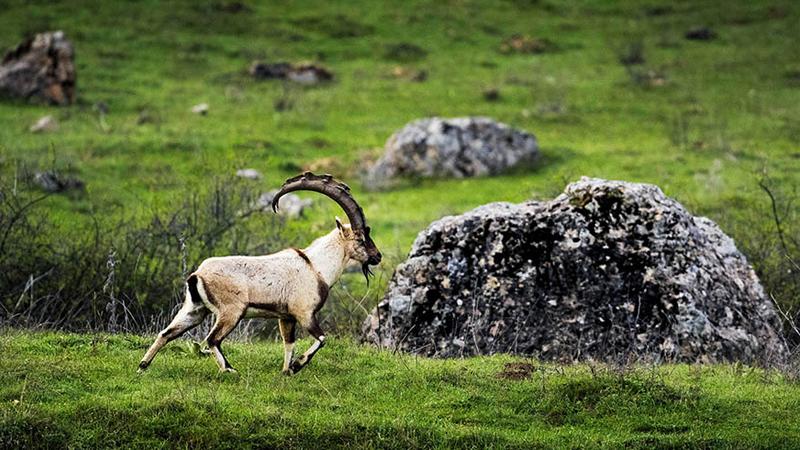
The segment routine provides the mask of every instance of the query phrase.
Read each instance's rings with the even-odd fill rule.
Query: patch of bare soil
[[[512,362],[510,363],[505,363],[502,371],[497,373],[496,377],[498,378],[510,380],[521,380],[530,379],[533,373],[536,369],[532,363]]]

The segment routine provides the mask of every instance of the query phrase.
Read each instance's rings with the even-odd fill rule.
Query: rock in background
[[[292,193],[288,193],[280,198],[278,202],[278,209],[277,213],[282,216],[287,218],[294,219],[301,217],[306,209],[312,205],[312,200],[307,199],[303,199]],[[278,190],[273,190],[261,195],[256,202],[256,207],[264,211],[272,212],[272,201]]]
[[[34,174],[33,181],[42,189],[49,193],[58,193],[73,190],[85,190],[85,184],[82,180],[72,177],[66,176],[60,173],[53,171],[45,171],[43,172],[37,172]]]
[[[295,65],[284,62],[274,63],[266,63],[256,61],[250,65],[249,71],[250,75],[257,80],[272,79],[286,79],[304,85],[314,85],[333,80],[334,76],[331,71],[319,65],[308,63],[297,64]]]
[[[632,360],[698,362],[736,361],[755,362],[781,362],[789,354],[781,335],[781,322],[752,269],[729,238],[710,219],[692,216],[682,205],[664,195],[657,186],[584,178],[550,202],[492,203],[462,215],[447,217],[433,223],[417,237],[407,261],[398,266],[385,297],[363,324],[365,341],[427,356],[452,357],[505,352],[562,361],[597,360],[616,362]]]
[[[259,180],[263,177],[261,173],[256,169],[252,168],[243,168],[245,169],[240,169],[235,172],[237,177],[252,180]]]
[[[73,59],[74,55],[73,47],[62,31],[57,31],[38,34],[34,37],[23,42],[14,49],[6,53],[0,66],[0,96],[43,101],[50,104],[65,105],[75,102],[76,73]]]
[[[538,143],[533,135],[483,117],[473,117],[445,119],[435,117],[415,121],[410,123],[390,137],[385,146],[385,153],[365,174],[364,183],[367,188],[377,189],[389,186],[392,179],[400,177],[471,177],[497,174],[517,165],[535,161],[539,155]]]

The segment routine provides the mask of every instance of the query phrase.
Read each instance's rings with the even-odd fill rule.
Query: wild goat
[[[362,271],[368,283],[371,272],[368,266],[380,264],[381,254],[372,239],[362,210],[350,193],[349,187],[327,175],[319,176],[306,172],[285,182],[272,201],[272,210],[277,211],[279,199],[288,192],[303,190],[319,192],[329,197],[340,205],[350,220],[350,225],[343,224],[336,218],[336,229],[317,239],[306,249],[291,248],[267,256],[241,256],[213,257],[205,260],[187,279],[187,293],[182,307],[167,328],[160,333],[139,364],[139,372],[145,371],[161,347],[198,325],[210,312],[215,314],[216,322],[205,340],[221,371],[235,372],[221,351],[220,344],[243,317],[279,318],[279,328],[284,344],[283,374],[291,375],[302,369],[325,343],[325,335],[318,322],[316,315],[327,299],[330,287],[338,280],[346,266],[353,261],[362,263]],[[300,358],[293,360],[296,324],[307,330],[316,340]]]

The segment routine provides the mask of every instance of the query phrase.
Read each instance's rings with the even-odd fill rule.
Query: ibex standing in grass
[[[330,287],[338,280],[346,266],[353,261],[361,263],[365,278],[372,274],[368,266],[380,263],[381,254],[370,237],[370,231],[361,208],[351,195],[348,186],[335,180],[329,175],[318,176],[308,172],[287,180],[272,201],[273,210],[277,210],[279,198],[288,192],[300,190],[316,191],[330,197],[342,207],[350,221],[349,225],[336,221],[336,229],[317,239],[306,249],[288,249],[266,256],[241,256],[215,257],[204,260],[197,270],[188,277],[186,298],[182,307],[167,328],[160,333],[139,364],[139,372],[147,368],[156,354],[163,346],[199,324],[210,313],[215,313],[216,321],[205,341],[222,371],[235,372],[221,351],[220,344],[242,318],[261,317],[279,319],[279,328],[285,347],[283,374],[290,375],[296,373],[304,367],[325,343],[325,337],[316,316],[326,301]],[[298,324],[309,332],[317,341],[299,358],[294,361],[295,329]]]

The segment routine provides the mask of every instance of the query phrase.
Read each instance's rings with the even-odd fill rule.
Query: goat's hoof
[[[225,373],[238,374],[238,373],[234,368],[230,367],[223,369],[220,370],[221,373]]]
[[[291,368],[289,369],[282,370],[282,375],[286,376],[290,376],[294,374],[294,372]]]
[[[289,370],[293,374],[294,374],[300,371],[304,366],[305,365],[298,362],[299,361],[295,361],[291,363]]]
[[[143,374],[148,367],[149,365],[149,363],[145,363],[143,360],[142,362],[140,362],[137,370],[137,374]]]

